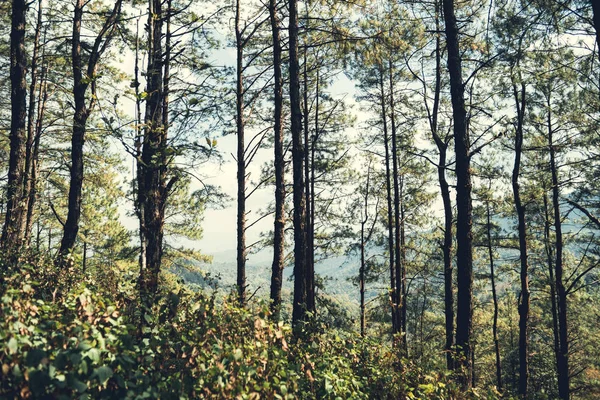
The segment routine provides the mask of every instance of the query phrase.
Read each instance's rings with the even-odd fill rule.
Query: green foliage
[[[133,290],[122,290],[90,278],[68,288],[66,276],[75,271],[57,272],[52,263],[36,260],[5,276],[2,285],[0,330],[2,377],[0,381],[0,398],[122,398],[127,399],[158,398],[165,399],[198,398],[288,399],[303,398],[346,399],[397,398],[404,395],[410,398],[446,399],[457,394],[447,375],[429,375],[406,360],[398,360],[394,348],[377,340],[361,339],[353,333],[334,330],[313,332],[309,326],[300,338],[293,338],[288,324],[270,322],[268,304],[259,302],[246,309],[238,308],[234,298],[219,299],[216,292],[194,292],[168,279],[163,281],[162,298],[141,324]]]

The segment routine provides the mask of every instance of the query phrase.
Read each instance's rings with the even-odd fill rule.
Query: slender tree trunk
[[[560,347],[558,320],[557,305],[556,290],[554,274],[554,266],[552,250],[550,239],[550,222],[549,207],[547,193],[547,188],[545,188],[543,197],[544,211],[545,215],[544,224],[544,234],[545,250],[547,258],[547,262],[549,277],[550,296],[551,304],[554,349],[556,366],[558,368],[559,363]]]
[[[401,268],[401,295],[402,301],[400,309],[400,323],[403,334],[401,342],[405,357],[408,357],[407,326],[407,298],[406,275],[406,243],[405,220],[404,189],[404,175],[400,176],[400,185],[399,189],[400,197],[399,201],[400,203],[400,226]]]
[[[486,229],[488,253],[490,265],[490,273],[492,292],[492,298],[494,307],[493,324],[493,337],[496,359],[496,376],[497,388],[501,391],[503,386],[502,383],[502,374],[501,363],[500,348],[498,334],[498,322],[499,310],[496,286],[495,277],[495,269],[493,251],[491,232],[491,213],[489,201],[486,203],[487,223]]]
[[[40,219],[38,218],[36,222],[37,227],[36,231],[36,250],[39,254],[40,251],[41,245],[41,233],[42,229],[40,225]]]
[[[435,51],[436,69],[433,107],[430,117],[430,127],[434,141],[438,150],[438,164],[437,169],[441,195],[444,209],[444,235],[442,247],[444,267],[444,303],[445,325],[445,347],[447,368],[451,371],[454,367],[453,356],[454,334],[454,313],[453,282],[452,277],[453,273],[452,258],[452,235],[453,213],[448,182],[446,178],[446,166],[448,143],[440,138],[438,131],[438,117],[440,100],[442,67],[441,58],[440,15],[439,0],[435,2],[436,13],[436,46]]]
[[[37,191],[39,168],[39,156],[40,144],[46,105],[48,99],[47,82],[47,66],[44,66],[41,72],[37,106],[37,117],[35,125],[35,131],[30,171],[31,175],[31,184],[27,200],[27,212],[25,234],[24,242],[28,244],[30,243],[34,220],[34,213],[37,200]]]
[[[82,267],[82,272],[85,274],[87,266],[87,240],[84,240],[83,247]]]
[[[308,310],[314,313],[316,312],[315,272],[315,204],[316,200],[315,193],[315,157],[318,140],[320,135],[319,122],[319,106],[320,90],[319,71],[317,68],[316,75],[315,113],[315,131],[312,137],[310,152],[310,188],[309,190],[310,196],[306,201],[310,203],[309,222],[309,227],[307,240],[309,249],[307,264],[308,269],[307,274],[307,286]]]
[[[236,71],[236,117],[237,139],[237,182],[238,186],[237,191],[237,279],[238,301],[243,306],[246,300],[245,292],[246,286],[246,242],[245,238],[246,222],[246,166],[244,128],[244,106],[243,69],[243,53],[244,47],[240,23],[240,0],[236,0],[235,23],[236,45],[237,56]]]
[[[33,171],[34,147],[36,132],[35,128],[36,108],[36,97],[38,73],[38,64],[43,10],[42,5],[42,1],[38,1],[37,19],[34,38],[34,46],[30,65],[31,77],[29,91],[27,129],[27,139],[25,149],[25,163],[23,183],[23,194],[22,202],[24,206],[24,216],[21,221],[21,231],[20,236],[24,238],[24,244],[28,247],[30,235],[28,222],[29,208],[28,210],[30,194],[33,189]]]
[[[27,95],[26,78],[26,67],[25,36],[26,14],[27,6],[25,0],[12,0],[12,7],[10,42],[10,70],[11,92],[11,112],[10,149],[7,188],[7,204],[5,216],[5,222],[0,241],[3,248],[9,250],[12,258],[18,256],[18,251],[22,243],[21,230],[24,209],[22,202],[25,154],[26,128],[26,99]]]
[[[289,56],[290,96],[293,176],[294,230],[294,298],[292,318],[292,323],[296,328],[299,322],[306,319],[306,299],[307,295],[306,272],[306,203],[303,166],[304,150],[302,136],[302,115],[300,93],[300,72],[298,54],[298,17],[297,0],[289,0]]]
[[[445,325],[445,347],[447,368],[452,371],[454,367],[453,347],[454,345],[454,305],[453,282],[452,247],[452,237],[453,213],[449,189],[449,185],[446,179],[446,160],[447,144],[445,143],[437,149],[439,149],[438,169],[438,180],[440,184],[440,190],[444,208],[444,235],[442,247],[444,266],[444,303]]]
[[[448,56],[448,68],[450,76],[451,98],[453,112],[457,186],[456,184],[457,206],[457,309],[456,342],[459,354],[458,361],[462,369],[460,380],[464,388],[468,388],[471,383],[472,366],[471,359],[472,307],[473,262],[472,245],[472,212],[470,158],[470,143],[467,128],[466,113],[462,75],[461,56],[459,47],[458,28],[454,10],[454,0],[443,0],[443,6]]]
[[[398,159],[397,140],[398,142],[395,118],[394,90],[393,79],[393,65],[390,57],[388,68],[389,68],[390,110],[391,135],[392,147],[391,151],[392,163],[392,177],[394,193],[394,245],[395,274],[396,282],[395,286],[397,306],[395,311],[398,331],[401,336],[406,334],[402,330],[401,309],[405,300],[402,297],[402,277],[401,252],[400,221],[400,204]],[[404,346],[401,344],[401,351],[404,351]],[[402,344],[404,339],[400,338]]]
[[[360,296],[360,331],[361,337],[365,337],[365,225],[367,221],[367,217],[365,217],[361,222],[360,254],[359,284]],[[367,214],[368,200],[368,194],[365,194],[365,215]]]
[[[521,201],[519,179],[523,140],[523,129],[526,101],[525,97],[526,93],[525,83],[521,83],[520,94],[517,89],[516,83],[513,83],[514,98],[516,103],[517,113],[517,128],[515,134],[515,158],[512,176],[512,184],[515,208],[518,216],[518,227],[520,258],[520,274],[521,290],[519,298],[520,300],[518,308],[519,313],[519,395],[523,398],[527,398],[528,392],[528,379],[529,375],[528,366],[528,330],[529,320],[530,298],[528,271],[528,260],[526,231],[525,208]]]
[[[549,94],[547,99],[548,115],[547,119],[548,129],[548,136],[550,159],[550,167],[552,178],[552,195],[554,215],[556,260],[555,263],[555,273],[557,297],[559,334],[559,342],[560,346],[557,358],[557,368],[559,392],[559,397],[563,400],[568,400],[570,396],[569,371],[568,359],[569,353],[568,331],[567,318],[567,295],[563,280],[563,255],[562,226],[560,208],[558,169],[556,162],[555,149],[553,138],[553,133],[550,96]]]
[[[271,286],[270,296],[271,300],[271,309],[274,320],[279,320],[280,313],[284,250],[285,208],[285,184],[284,145],[282,123],[283,91],[283,83],[281,63],[281,45],[279,21],[277,14],[277,0],[269,0],[269,8],[273,46],[274,92],[274,156],[275,178],[275,210],[274,233],[274,254],[272,267]]]
[[[158,279],[163,251],[164,219],[164,206],[165,202],[167,162],[166,158],[167,138],[162,116],[163,110],[163,56],[162,35],[164,18],[161,0],[149,0],[150,7],[148,17],[149,47],[146,90],[147,96],[146,101],[144,135],[141,159],[144,171],[142,177],[138,176],[139,183],[140,197],[144,211],[143,215],[146,234],[146,269],[140,276],[140,293],[142,301],[146,308],[150,308],[154,302],[158,287]]]
[[[427,280],[423,278],[423,284],[422,288],[423,298],[419,319],[419,338],[420,336],[419,344],[420,342],[419,356],[418,354],[419,359],[422,359],[424,354],[424,342],[425,338],[424,333],[424,318],[427,307],[427,297],[426,293],[427,287]]]
[[[396,310],[398,305],[396,294],[396,279],[394,258],[394,232],[393,228],[391,182],[389,140],[387,122],[387,114],[385,101],[384,78],[383,66],[380,66],[379,71],[380,96],[381,102],[381,115],[383,127],[385,154],[386,185],[387,215],[388,239],[389,267],[390,273],[390,289],[391,307],[392,333],[394,334],[398,332],[397,314]]]
[[[84,171],[83,149],[85,137],[86,124],[89,114],[85,96],[88,85],[87,80],[84,80],[82,56],[81,51],[81,27],[83,15],[84,0],[77,0],[75,5],[72,38],[72,64],[74,84],[73,89],[75,112],[73,119],[73,129],[71,141],[71,155],[70,182],[68,200],[68,212],[59,253],[63,260],[74,248],[79,228],[79,223],[81,212],[82,191]]]
[[[95,84],[94,80],[98,61],[110,42],[115,25],[120,14],[122,0],[116,1],[111,14],[104,23],[100,32],[96,38],[88,59],[87,66],[85,70],[81,51],[81,27],[83,16],[83,9],[87,3],[85,0],[77,0],[75,5],[72,34],[72,46],[71,50],[73,75],[73,92],[75,107],[71,145],[70,185],[68,199],[68,214],[63,230],[63,236],[61,242],[58,261],[62,263],[73,250],[77,238],[81,213],[82,191],[84,175],[84,155],[83,148],[85,140],[86,124],[96,101]],[[86,93],[90,84],[92,88],[92,97],[88,106],[86,103]]]
[[[366,264],[365,254],[366,252],[366,247],[372,236],[377,219],[377,207],[379,203],[377,202],[373,220],[366,235],[365,232],[365,227],[369,221],[369,200],[371,181],[371,164],[369,163],[367,174],[367,180],[365,190],[363,208],[364,206],[364,211],[361,222],[360,253],[359,285],[360,293],[360,327],[361,337],[365,337],[366,333],[366,317],[365,294]]]
[[[139,264],[140,276],[146,269],[146,235],[144,209],[145,199],[145,190],[143,186],[144,179],[143,177],[144,171],[143,164],[141,160],[142,154],[143,137],[141,115],[141,100],[139,86],[140,86],[139,75],[139,17],[136,22],[135,66],[134,64],[135,87],[136,101],[135,108],[136,120],[135,131],[136,135],[134,145],[135,149],[136,167],[136,178],[134,185],[136,204],[136,211],[139,222],[139,237],[140,243]]]
[[[303,47],[303,56],[304,60],[303,67],[303,107],[304,111],[303,118],[304,150],[304,176],[306,204],[306,210],[305,214],[306,222],[306,280],[306,310],[313,313],[315,309],[314,284],[314,275],[312,262],[313,258],[314,250],[311,246],[311,237],[313,236],[314,228],[311,222],[312,213],[311,209],[312,205],[311,181],[310,170],[311,172],[310,160],[311,148],[315,145],[309,141],[309,116],[308,93],[308,52],[306,44]],[[306,5],[306,20],[308,20],[308,5]]]

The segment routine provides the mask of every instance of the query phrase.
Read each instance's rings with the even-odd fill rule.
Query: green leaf
[[[82,393],[86,391],[88,387],[87,384],[75,378],[74,377],[70,385],[80,393]]]
[[[47,372],[38,370],[34,370],[29,373],[29,386],[34,396],[38,396],[43,394],[45,392],[45,388],[52,382]]]
[[[29,351],[28,352],[26,356],[25,361],[26,366],[31,367],[37,367],[40,363],[46,356],[46,352],[42,350],[38,349],[33,349]]]
[[[18,344],[17,340],[13,337],[11,337],[8,342],[7,345],[8,351],[9,349],[9,354],[16,354],[18,349]]]
[[[113,373],[112,369],[111,368],[106,366],[101,366],[103,367],[96,368],[93,375],[97,377],[101,385],[105,383],[112,377]]]
[[[242,350],[238,348],[234,351],[233,356],[235,361],[239,361],[242,357],[243,355]]]

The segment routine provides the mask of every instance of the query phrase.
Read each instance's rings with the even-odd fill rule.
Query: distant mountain
[[[186,283],[204,288],[216,286],[224,290],[232,290],[236,283],[237,267],[235,249],[225,251],[221,251],[210,254],[213,258],[212,263],[201,263],[187,262],[173,267],[171,271],[181,277]],[[359,261],[358,257],[336,256],[317,262],[315,266],[315,273],[327,281],[325,286],[328,294],[358,303],[359,297],[358,288],[348,279],[358,275]],[[270,248],[253,254],[249,254],[246,266],[246,274],[248,286],[247,293],[251,296],[256,290],[256,295],[267,297],[269,293],[273,252]],[[286,293],[293,293],[293,265],[287,265],[284,269],[284,279],[282,291]]]

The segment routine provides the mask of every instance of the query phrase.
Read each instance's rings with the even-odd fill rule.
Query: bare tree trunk
[[[87,107],[85,95],[89,84],[84,80],[81,50],[81,27],[83,15],[84,0],[76,0],[74,14],[72,40],[72,64],[74,84],[73,89],[75,112],[73,119],[73,129],[71,143],[71,155],[70,182],[68,200],[68,213],[60,248],[59,252],[61,258],[65,258],[72,251],[75,244],[79,228],[79,222],[81,211],[81,200],[84,170],[83,153],[85,126],[90,112]]]
[[[391,148],[392,168],[392,178],[394,193],[394,245],[395,243],[394,252],[396,286],[395,284],[397,306],[395,311],[396,315],[398,334],[399,332],[401,336],[407,334],[402,331],[401,311],[404,301],[402,297],[402,277],[401,252],[400,221],[400,204],[398,159],[397,140],[398,142],[395,118],[395,113],[393,75],[393,65],[390,57],[388,66],[389,70],[390,108],[391,138],[392,144]],[[403,344],[400,351],[404,350]],[[402,344],[404,339],[400,338]]]
[[[140,200],[144,209],[144,218],[146,245],[146,269],[140,276],[140,293],[143,304],[146,308],[150,308],[154,302],[158,287],[158,281],[163,251],[164,219],[164,210],[167,188],[166,182],[167,162],[166,158],[167,140],[167,131],[163,124],[163,100],[164,92],[162,68],[163,64],[162,37],[163,23],[162,0],[149,0],[148,28],[149,34],[149,47],[146,91],[148,95],[146,99],[144,138],[142,150],[142,163],[144,171],[139,179]]]
[[[454,8],[454,0],[443,0],[443,6],[448,56],[448,67],[450,78],[452,107],[453,111],[457,186],[456,184],[457,206],[457,306],[456,342],[459,354],[458,361],[462,369],[460,380],[464,388],[468,388],[471,384],[472,367],[471,356],[472,308],[473,261],[472,246],[472,212],[470,158],[470,143],[467,128],[466,113],[462,75],[461,56],[459,47],[458,28]]]
[[[273,46],[274,90],[274,153],[275,181],[275,210],[274,233],[274,255],[273,259],[270,294],[272,315],[274,320],[279,320],[280,313],[282,280],[284,253],[285,204],[285,184],[284,145],[282,123],[283,91],[283,82],[281,64],[281,45],[279,21],[277,14],[277,0],[269,0],[269,7]]]
[[[35,127],[36,109],[36,96],[38,72],[38,65],[42,19],[43,11],[41,0],[38,3],[37,20],[35,29],[34,44],[30,68],[31,72],[31,77],[29,91],[28,109],[27,130],[27,139],[25,149],[25,163],[23,183],[23,197],[22,202],[24,206],[24,216],[21,222],[22,223],[20,236],[23,237],[25,246],[29,245],[30,232],[28,232],[28,216],[30,212],[28,208],[30,195],[34,182],[32,178],[33,174],[32,168],[33,166],[35,137],[36,135]]]
[[[494,307],[493,324],[492,331],[493,329],[493,337],[496,360],[496,377],[497,387],[500,392],[502,389],[502,374],[500,348],[498,334],[498,321],[499,309],[495,278],[495,269],[493,251],[491,232],[491,213],[489,199],[486,204],[487,224],[486,229],[488,253],[490,265],[490,275],[492,291],[492,298]]]
[[[568,400],[570,396],[569,371],[568,359],[569,353],[568,331],[567,318],[567,295],[563,280],[563,255],[562,226],[560,208],[558,170],[556,163],[555,149],[553,139],[553,129],[552,122],[550,94],[548,94],[547,102],[548,112],[547,122],[548,126],[548,140],[550,156],[550,167],[552,178],[552,195],[554,214],[556,261],[555,262],[555,275],[556,283],[558,314],[559,336],[559,353],[557,357],[557,368],[559,392],[559,397],[563,400]]]
[[[22,202],[25,154],[26,126],[26,98],[27,94],[26,81],[26,67],[25,36],[26,14],[27,6],[25,0],[12,0],[12,7],[10,42],[10,70],[11,92],[11,113],[10,146],[7,191],[7,204],[4,225],[0,241],[3,248],[9,250],[11,262],[15,262],[22,241],[21,229],[24,210]]]
[[[360,302],[360,331],[361,337],[365,337],[365,269],[365,225],[367,221],[368,193],[368,184],[367,187],[367,191],[365,195],[365,216],[361,223],[360,251],[360,259],[359,280]]]
[[[303,107],[304,111],[303,120],[304,148],[304,176],[306,203],[305,221],[306,231],[306,310],[313,313],[315,309],[314,276],[314,270],[312,265],[314,250],[311,246],[311,238],[314,232],[311,219],[312,215],[313,196],[311,192],[311,181],[310,170],[311,172],[310,158],[311,148],[315,145],[309,141],[309,117],[308,94],[308,53],[306,43],[303,47],[303,55],[304,59],[303,70]],[[306,5],[306,20],[308,20],[308,5]]]
[[[556,367],[558,367],[559,362],[560,346],[558,320],[556,290],[554,274],[554,266],[552,250],[550,242],[550,222],[549,207],[547,195],[547,187],[544,191],[543,199],[545,219],[544,220],[544,238],[545,250],[547,258],[547,262],[549,277],[550,296],[551,304],[553,334],[553,338],[555,357]]]
[[[400,321],[401,331],[403,334],[401,342],[404,356],[408,357],[407,326],[407,297],[406,274],[406,243],[405,220],[404,188],[404,175],[400,175],[400,185],[399,189],[400,197],[399,201],[400,203],[400,236],[401,258],[401,295],[402,301],[400,309]]]
[[[136,22],[135,62],[134,69],[136,102],[135,107],[135,143],[134,141],[136,164],[136,175],[137,179],[135,179],[134,186],[136,213],[138,217],[139,225],[140,253],[139,251],[139,264],[140,276],[146,268],[146,235],[144,211],[145,197],[145,191],[142,186],[144,181],[143,175],[144,171],[143,165],[141,160],[142,154],[142,147],[143,137],[141,115],[141,100],[139,86],[140,86],[139,75],[139,17]]]
[[[394,232],[393,228],[391,184],[390,159],[389,140],[387,122],[387,114],[385,101],[384,78],[383,66],[380,66],[379,71],[380,96],[381,102],[381,115],[383,127],[385,154],[386,186],[387,214],[388,242],[390,281],[391,314],[392,324],[392,333],[394,334],[398,332],[397,314],[396,310],[398,305],[396,294],[396,278],[394,258]]]
[[[316,200],[315,191],[315,157],[318,140],[320,135],[319,120],[319,106],[320,90],[319,71],[317,68],[316,77],[316,88],[315,111],[315,132],[312,137],[311,145],[310,168],[310,198],[306,201],[310,203],[309,224],[310,228],[308,231],[307,244],[309,248],[307,264],[308,269],[307,274],[307,296],[308,310],[312,312],[316,312],[315,272],[315,204]]]
[[[525,208],[521,201],[519,179],[521,160],[523,141],[523,129],[526,101],[525,97],[526,93],[526,85],[522,82],[519,94],[516,83],[513,83],[513,90],[517,113],[517,126],[515,134],[515,159],[512,177],[512,182],[514,201],[518,219],[518,227],[520,258],[520,262],[521,268],[520,273],[521,291],[519,297],[520,301],[518,306],[519,314],[519,394],[522,398],[527,398],[528,392],[528,379],[529,375],[528,364],[528,333],[530,300],[530,296],[528,274],[528,260],[526,231]]]
[[[435,54],[436,64],[436,70],[433,107],[429,118],[431,132],[439,154],[437,169],[441,195],[444,208],[444,235],[442,247],[444,266],[444,303],[445,325],[445,347],[447,368],[451,371],[454,367],[453,356],[454,334],[454,313],[453,282],[452,277],[453,273],[452,258],[452,235],[453,213],[448,182],[446,178],[446,166],[448,143],[439,136],[438,129],[438,116],[440,100],[442,67],[441,62],[440,14],[439,5],[439,1],[436,1],[436,44]]]
[[[83,16],[83,9],[87,3],[83,0],[77,0],[75,5],[72,34],[72,46],[73,92],[75,107],[71,145],[70,187],[69,187],[67,219],[64,226],[58,260],[61,264],[73,250],[77,237],[81,212],[82,191],[84,175],[84,154],[83,149],[86,130],[86,124],[96,102],[96,84],[94,80],[99,59],[110,43],[114,29],[120,14],[122,0],[116,2],[110,15],[105,22],[91,49],[85,73],[81,51],[81,27]],[[90,103],[86,105],[86,91],[91,85],[92,93]]]
[[[84,240],[83,244],[83,248],[82,267],[82,272],[84,273],[86,272],[87,264],[87,240]]]
[[[365,255],[366,247],[372,236],[377,219],[377,211],[378,200],[373,219],[367,233],[365,235],[365,227],[369,220],[369,200],[371,181],[371,164],[369,163],[367,174],[367,179],[364,197],[364,213],[361,222],[360,255],[359,283],[360,297],[360,327],[361,337],[365,337],[366,333],[366,315],[365,296],[366,262]]]
[[[29,244],[31,240],[31,236],[33,227],[35,206],[37,201],[37,191],[39,168],[39,157],[40,143],[47,100],[48,100],[47,81],[47,73],[48,67],[44,66],[41,72],[39,89],[37,107],[37,115],[32,153],[30,174],[31,172],[31,184],[27,200],[27,212],[25,234],[24,243]]]
[[[292,318],[293,327],[297,327],[299,322],[306,319],[306,299],[307,295],[306,274],[306,203],[303,166],[304,150],[302,136],[302,116],[300,94],[300,74],[298,54],[298,17],[297,0],[289,0],[289,61],[291,122],[293,179],[294,227],[294,298]]]
[[[246,166],[244,128],[244,120],[243,116],[244,110],[243,65],[243,54],[244,46],[240,23],[240,0],[236,0],[235,23],[236,45],[237,62],[236,67],[236,118],[237,140],[237,182],[238,186],[237,191],[237,280],[238,300],[241,306],[245,305],[246,273],[245,275],[246,253],[246,243],[245,239],[246,221]]]

